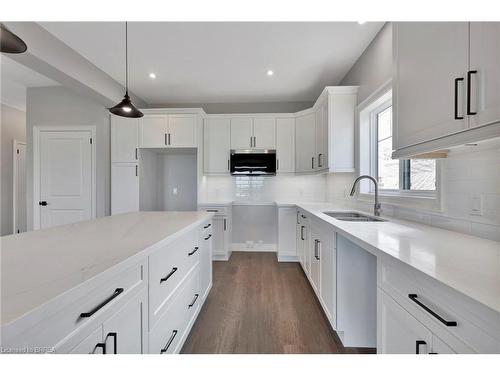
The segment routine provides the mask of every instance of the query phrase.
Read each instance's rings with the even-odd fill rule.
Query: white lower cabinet
[[[318,230],[318,229],[315,225],[311,225],[310,231],[311,239],[310,244],[311,248],[310,265],[310,278],[311,284],[317,295],[319,295],[320,291],[320,282],[321,260],[320,256],[321,244],[320,236]]]
[[[106,354],[106,349],[105,351],[104,343],[102,343],[102,335],[103,333],[102,326],[99,326],[88,336],[69,352],[71,354]]]
[[[200,249],[199,261],[200,263],[200,292],[203,299],[207,296],[209,292],[212,285],[212,228],[213,230],[212,223],[206,223],[200,231],[199,243]]]
[[[277,251],[278,261],[296,261],[298,258],[298,254],[296,250],[296,242],[297,240],[295,235],[296,231],[296,220],[297,212],[295,207],[277,207],[278,215],[278,247]]]
[[[139,172],[137,163],[112,163],[111,168],[111,214],[113,215],[123,213],[139,211]]]
[[[217,261],[228,261],[231,255],[231,228],[232,209],[230,205],[228,206],[200,206],[199,209],[214,214],[212,221],[211,232],[206,235],[212,239],[212,260]]]

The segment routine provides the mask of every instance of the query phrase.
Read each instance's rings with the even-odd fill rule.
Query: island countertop
[[[127,259],[145,250],[159,242],[186,233],[214,215],[204,212],[136,212],[105,217],[94,220],[2,237],[0,238],[1,276],[1,325],[7,324],[64,292],[73,288]]]

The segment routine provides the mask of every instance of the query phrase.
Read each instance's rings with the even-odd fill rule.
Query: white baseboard
[[[215,261],[228,261],[230,257],[230,255],[220,254],[213,254],[212,256],[212,260]]]
[[[277,256],[278,262],[299,262],[297,255],[289,254],[278,254]]]
[[[247,252],[276,252],[277,248],[276,244],[264,244],[254,243],[250,244],[244,243],[234,243],[231,245],[232,251]]]

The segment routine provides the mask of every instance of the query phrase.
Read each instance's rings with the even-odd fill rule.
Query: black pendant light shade
[[[113,107],[108,109],[110,112],[118,116],[132,118],[138,118],[143,117],[143,113],[136,108],[131,101],[128,92],[128,25],[126,21],[125,26],[125,36],[126,58],[125,64],[126,70],[126,92],[124,97],[122,101]]]
[[[23,53],[27,50],[27,46],[24,41],[7,29],[4,25],[0,24],[0,52],[4,53],[17,54]]]

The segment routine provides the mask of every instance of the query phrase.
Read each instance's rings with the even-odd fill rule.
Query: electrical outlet
[[[484,195],[475,195],[471,197],[471,206],[470,215],[477,216],[483,216],[484,214]]]

